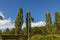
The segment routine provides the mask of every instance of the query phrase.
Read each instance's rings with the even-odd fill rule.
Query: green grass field
[[[31,40],[60,40],[60,35],[54,35],[50,34],[52,35],[40,36],[42,35],[36,35],[31,37]]]

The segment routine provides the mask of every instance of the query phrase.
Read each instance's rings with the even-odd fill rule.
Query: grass
[[[31,40],[60,40],[60,35],[54,35],[50,34],[52,35],[40,36],[42,35],[36,35],[31,37]]]

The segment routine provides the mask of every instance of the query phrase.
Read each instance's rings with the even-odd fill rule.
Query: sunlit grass
[[[41,35],[36,35],[31,37],[31,40],[60,40],[60,35],[51,35],[53,34],[49,35],[51,34],[43,36]]]

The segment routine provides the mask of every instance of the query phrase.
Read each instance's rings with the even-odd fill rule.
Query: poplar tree
[[[60,27],[60,15],[58,11],[55,11],[55,24],[59,29]]]
[[[15,21],[15,34],[20,34],[21,33],[21,29],[23,24],[23,9],[21,7],[18,11],[18,14]]]
[[[28,35],[28,30],[30,34],[31,30],[31,14],[29,10],[26,14],[26,23],[27,33]]]
[[[31,22],[34,22],[34,18],[30,16],[32,15],[31,14],[29,10],[26,14],[26,23],[27,35],[28,38],[26,39],[29,40],[29,38],[31,34]]]
[[[46,25],[48,25],[52,24],[52,22],[50,12],[47,12],[46,15]]]

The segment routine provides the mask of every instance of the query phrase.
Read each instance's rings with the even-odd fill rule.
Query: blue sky
[[[60,0],[0,0],[0,15],[4,17],[4,19],[2,20],[0,20],[0,29],[10,28],[10,29],[15,27],[14,24],[14,20],[15,20],[18,13],[18,9],[21,8],[23,9],[24,21],[23,27],[27,26],[25,25],[26,13],[28,11],[30,11],[32,16],[35,20],[35,21],[36,22],[32,23],[32,27],[39,26],[45,26],[46,25],[45,20],[45,16],[46,12],[48,12],[49,11],[51,15],[53,22],[54,20],[54,14],[55,10],[59,11],[60,13]]]
[[[29,9],[30,11],[32,16],[35,20],[35,22],[41,21],[45,21],[45,14],[48,10],[51,14],[51,16],[54,21],[54,11],[56,10],[60,11],[60,0],[0,0],[0,11],[2,11],[6,18],[5,19],[9,18],[9,17],[13,20],[15,20],[16,16],[17,16],[18,10],[20,7],[24,9],[23,10],[24,20],[25,20],[26,13]]]

